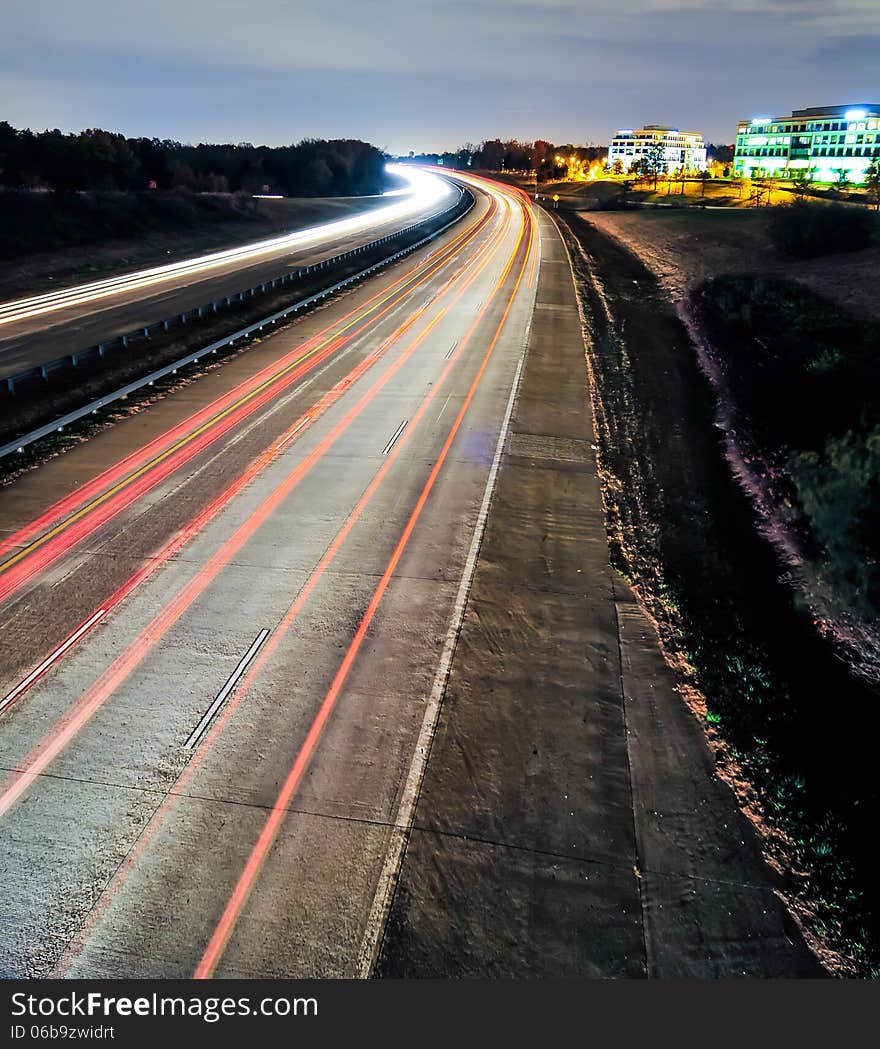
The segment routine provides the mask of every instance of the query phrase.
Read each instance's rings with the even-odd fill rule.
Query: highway
[[[393,173],[405,183],[403,189],[391,191],[386,200],[347,217],[255,243],[52,292],[0,303],[0,380],[81,349],[89,347],[191,310],[393,233],[450,207],[457,195],[447,181],[413,169],[392,165]]]
[[[376,952],[396,841],[426,762],[445,654],[458,629],[525,350],[539,270],[539,251],[531,205],[517,190],[473,179],[478,204],[441,239],[205,375],[7,486],[0,508],[0,851],[5,881],[0,966],[4,976],[266,977],[366,975]],[[146,316],[184,291],[128,288],[114,296],[8,322],[8,331],[65,328],[85,337],[98,317]],[[228,279],[213,271],[188,288]],[[236,278],[267,263],[233,267]]]

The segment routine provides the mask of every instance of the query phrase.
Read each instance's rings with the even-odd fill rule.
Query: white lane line
[[[405,419],[400,425],[382,451],[383,456],[387,456],[401,435],[409,420]]]
[[[18,698],[106,614],[107,610],[102,608],[97,611],[34,669],[0,701],[0,713],[4,710]]]
[[[270,633],[269,629],[263,628],[239,663],[184,744],[184,749],[191,750],[197,746],[221,706],[232,692],[247,668]]]
[[[312,421],[312,417],[309,415],[290,433],[276,446],[275,452],[278,453],[309,423]]]
[[[444,359],[449,359],[455,351],[458,345],[458,339],[452,345],[446,354]]]
[[[438,424],[442,417],[449,403],[451,396],[451,392],[447,397],[440,412],[437,417],[436,421]]]
[[[436,727],[485,529],[490,505],[518,391],[531,327],[531,316],[525,334],[522,353],[518,362],[477,520],[436,675],[428,701],[411,765],[401,797],[396,819],[392,826],[388,850],[369,915],[355,974],[357,978],[368,979],[372,971],[389,912],[423,777]]]

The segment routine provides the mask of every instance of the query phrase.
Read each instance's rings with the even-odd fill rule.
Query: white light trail
[[[247,263],[274,254],[281,254],[339,237],[350,236],[381,224],[398,222],[402,225],[426,215],[455,192],[449,182],[434,174],[402,165],[388,164],[386,170],[409,183],[402,198],[393,203],[360,214],[247,245],[36,296],[0,303],[0,325],[14,323],[122,294],[146,289],[158,284],[186,277],[192,277],[226,265]]]

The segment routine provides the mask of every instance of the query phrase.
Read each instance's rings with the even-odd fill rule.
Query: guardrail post
[[[40,365],[40,374],[43,379],[48,381],[48,373],[49,375],[48,369],[46,365]]]
[[[123,348],[127,347],[128,343],[128,336],[129,335],[125,334],[121,336],[121,341]]]
[[[15,377],[9,377],[6,379],[7,389],[10,394],[14,394],[15,390]]]
[[[100,358],[103,358],[105,354],[105,347],[103,343],[98,343],[97,350]]]

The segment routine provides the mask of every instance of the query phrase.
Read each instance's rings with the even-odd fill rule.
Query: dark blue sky
[[[176,139],[280,144],[311,136],[364,138],[393,152],[447,148],[493,135],[606,144],[615,128],[648,122],[667,123],[703,132],[712,141],[733,141],[737,119],[815,105],[880,101],[880,0],[531,0],[78,0],[4,0],[0,20],[0,117],[18,126],[75,130],[89,126]]]

